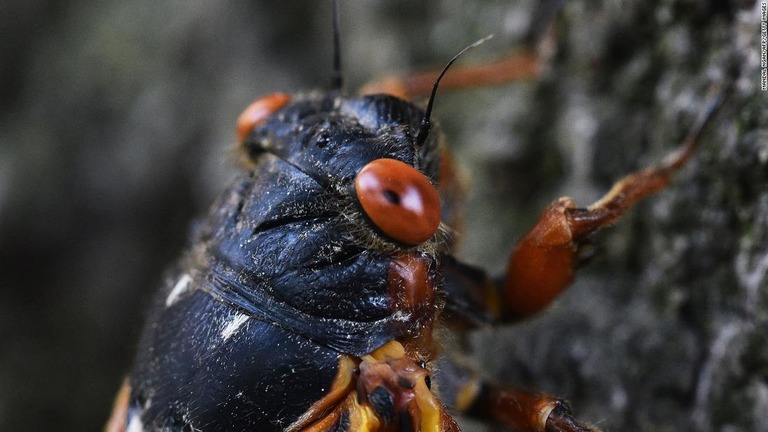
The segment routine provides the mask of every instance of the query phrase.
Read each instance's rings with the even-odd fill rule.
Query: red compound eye
[[[238,140],[242,143],[254,127],[262,123],[275,112],[287,104],[291,98],[290,94],[280,93],[272,93],[256,100],[243,111],[238,118],[236,127]]]
[[[355,187],[357,197],[364,211],[376,226],[388,236],[397,241],[409,245],[417,245],[431,238],[437,230],[441,219],[439,195],[426,176],[408,164],[392,159],[377,159],[365,165],[356,176]]]

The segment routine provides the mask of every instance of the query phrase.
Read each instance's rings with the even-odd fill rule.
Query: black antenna
[[[338,0],[333,0],[333,48],[334,52],[333,63],[333,72],[331,84],[332,89],[340,91],[342,89],[343,81],[341,70],[340,38],[340,37]]]
[[[437,90],[441,80],[447,71],[455,61],[467,51],[485,42],[493,37],[493,35],[489,35],[464,48],[449,61],[443,69],[435,81],[419,130],[416,136],[415,145],[418,147],[422,145],[426,140],[431,128],[430,118]]]

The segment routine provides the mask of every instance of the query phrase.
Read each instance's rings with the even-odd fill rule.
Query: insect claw
[[[581,267],[586,265],[590,262],[598,255],[599,251],[599,247],[596,245],[591,235],[587,237],[582,239],[577,242],[576,263],[576,267]]]
[[[730,95],[733,89],[733,82],[724,86],[720,85],[713,85],[709,92],[715,94],[710,97],[704,110],[702,111],[683,142],[676,151],[669,154],[660,164],[660,169],[664,169],[673,172],[679,170],[693,154],[701,139],[707,126],[711,123]]]
[[[557,401],[556,406],[549,415],[546,422],[545,431],[548,432],[599,432],[599,429],[592,426],[582,424],[573,418],[571,415],[569,406],[564,401]]]

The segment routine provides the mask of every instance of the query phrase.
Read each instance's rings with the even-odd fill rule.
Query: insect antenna
[[[463,49],[450,60],[443,69],[435,81],[429,98],[424,117],[422,119],[421,124],[416,136],[415,145],[419,147],[424,144],[431,128],[430,118],[436,94],[440,81],[454,62],[467,51],[474,48],[492,38],[494,35],[488,35]]]
[[[338,0],[333,0],[332,6],[333,20],[333,71],[331,79],[331,88],[334,90],[341,91],[343,84],[343,79],[341,69],[340,38],[339,11],[338,4]]]

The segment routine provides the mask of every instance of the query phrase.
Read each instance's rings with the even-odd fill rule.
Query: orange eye
[[[254,127],[262,123],[275,112],[287,104],[291,98],[290,94],[280,93],[272,93],[256,100],[243,111],[238,118],[236,127],[238,140],[242,143]]]
[[[409,245],[417,245],[431,238],[437,230],[441,219],[438,191],[433,187],[427,177],[414,168],[403,162],[392,159],[377,159],[365,165],[357,175],[355,181],[356,195],[365,213],[384,234],[399,242]]]

